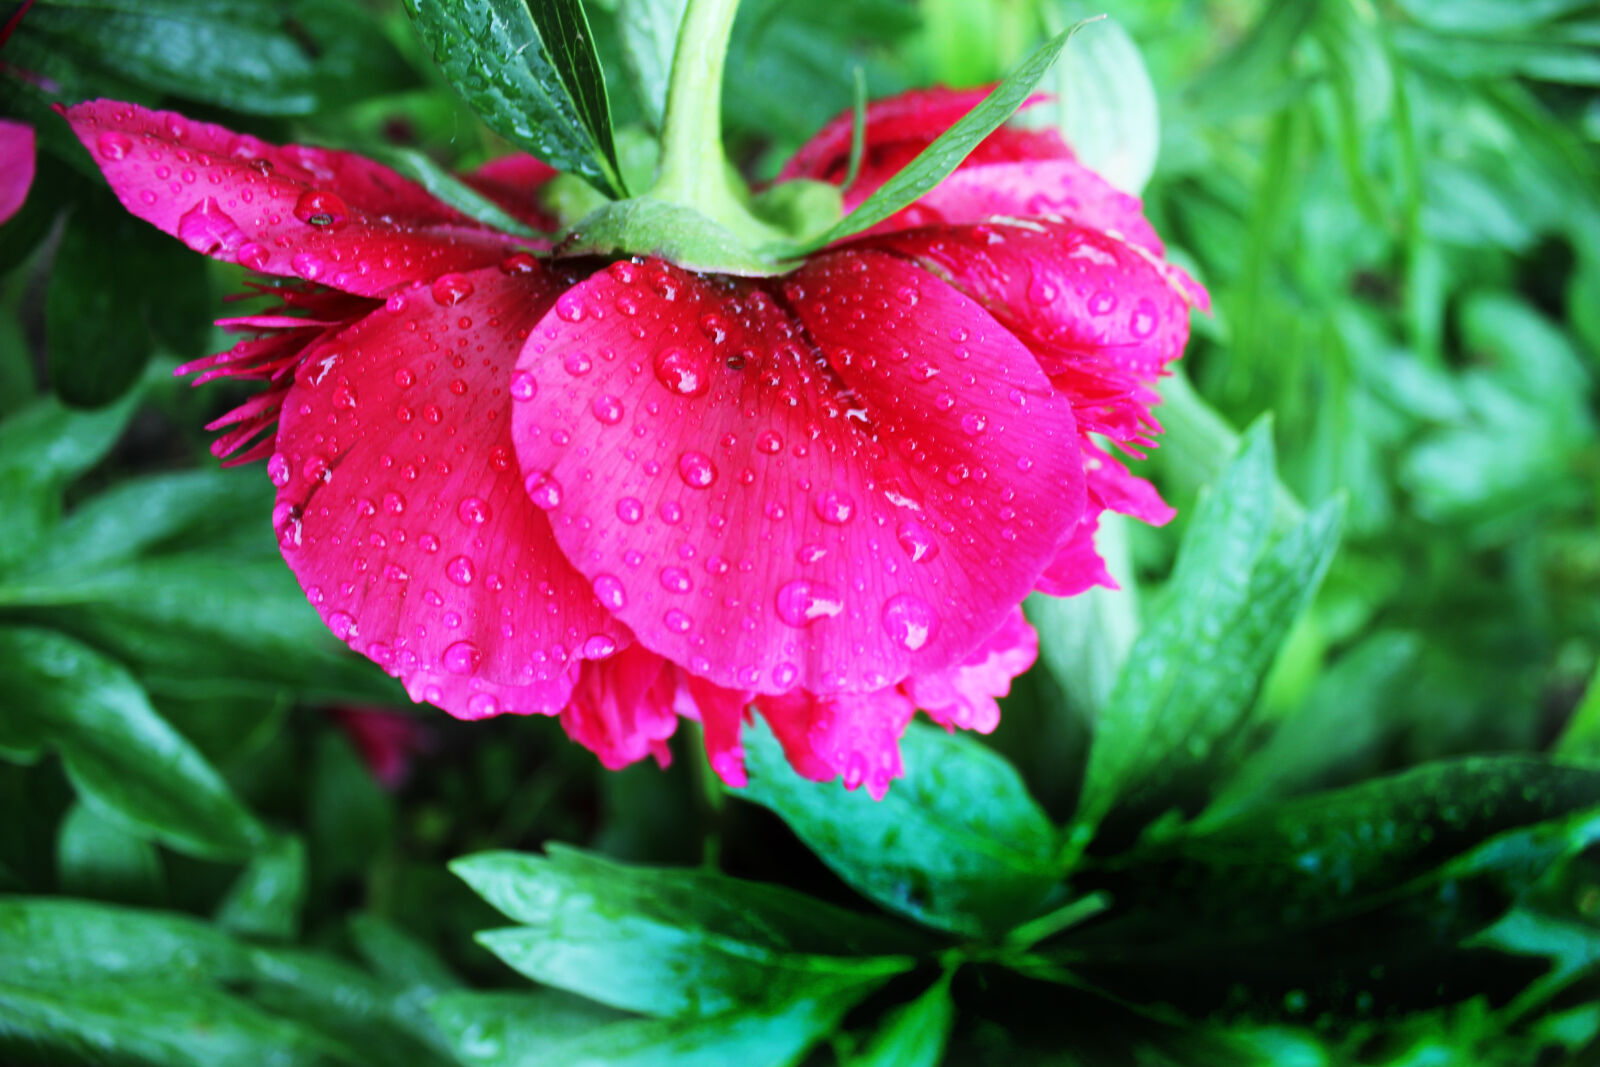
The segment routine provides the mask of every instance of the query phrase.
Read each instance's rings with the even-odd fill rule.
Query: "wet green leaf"
[[[578,0],[479,0],[466,5],[440,0],[404,0],[414,25],[452,85],[496,132],[559,169],[576,173],[609,196],[625,197],[614,144],[606,90],[585,14]]]
[[[907,943],[874,923],[792,892],[700,871],[627,867],[559,848],[546,857],[514,853],[487,853],[456,861],[451,868],[494,905],[523,926],[483,932],[478,941],[527,976],[619,1008],[668,1017],[697,1017],[817,996],[819,990],[872,984],[911,967],[910,959],[893,951]]]
[[[204,758],[154,711],[141,687],[123,668],[73,639],[47,630],[11,627],[0,629],[0,676],[6,677],[12,711],[0,721],[0,748],[25,755],[47,747],[58,751],[79,794],[98,814],[111,817],[131,830],[197,856],[232,858],[247,855],[266,839],[266,831],[243,806]]]
[[[1000,932],[1028,917],[1055,885],[1054,832],[1012,767],[999,756],[970,739],[914,722],[900,741],[905,777],[896,781],[883,801],[875,801],[863,791],[847,793],[838,782],[819,784],[803,780],[790,769],[776,741],[764,726],[745,730],[750,785],[738,795],[772,809],[846,882],[883,906],[941,930],[969,936]]]

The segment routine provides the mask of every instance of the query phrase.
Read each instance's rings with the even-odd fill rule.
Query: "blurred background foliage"
[[[1087,160],[1144,198],[1159,231],[1215,297],[1159,413],[1168,431],[1146,468],[1181,514],[1166,530],[1107,523],[1102,542],[1125,591],[1029,605],[1044,648],[985,743],[919,728],[906,738],[907,777],[883,804],[788,777],[758,730],[748,797],[711,787],[685,730],[671,768],[606,773],[548,719],[458,723],[406,704],[398,687],[325,633],[277,556],[262,472],[216,469],[202,426],[239,399],[225,385],[192,392],[171,368],[230,343],[208,324],[245,279],[124,216],[50,103],[105,95],[168,107],[277,140],[422,154],[425,162],[465,169],[505,150],[438,75],[398,4],[341,0],[39,0],[0,51],[0,110],[37,128],[39,173],[26,206],[0,230],[0,1045],[9,1063],[545,1063],[1560,1064],[1600,1056],[1600,542],[1595,390],[1600,331],[1600,6],[1586,0],[922,0],[744,1],[728,68],[729,153],[758,178],[854,99],[857,68],[873,97],[921,84],[979,85],[1002,77],[1052,31],[1101,10],[1113,17],[1080,33],[1024,123],[1059,123]],[[671,0],[593,0],[587,5],[618,128],[650,128],[643,20],[674,17]],[[398,722],[349,709],[404,708]]]

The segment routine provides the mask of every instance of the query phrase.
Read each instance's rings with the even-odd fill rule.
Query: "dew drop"
[[[575,377],[586,375],[593,367],[592,361],[588,355],[580,352],[567,354],[563,361],[563,367],[567,373]]]
[[[601,660],[616,654],[617,646],[615,639],[603,634],[594,634],[587,638],[582,647],[583,658],[590,660]]]
[[[627,605],[627,598],[623,583],[613,575],[602,573],[593,578],[592,587],[596,599],[609,611],[618,611]]]
[[[683,611],[676,609],[670,609],[663,616],[663,624],[669,631],[679,634],[686,634],[693,626],[691,617]]]
[[[980,413],[972,412],[963,416],[960,423],[964,432],[970,436],[981,436],[987,429],[987,417]]]
[[[356,621],[352,615],[342,611],[336,611],[329,614],[326,621],[329,628],[336,638],[342,641],[355,637],[358,633]]]
[[[856,507],[855,502],[851,496],[841,491],[833,490],[826,490],[813,499],[813,510],[823,522],[833,525],[844,525],[854,517]]]
[[[661,586],[669,592],[681,594],[690,592],[693,586],[691,576],[683,569],[672,565],[661,569],[658,576]]]
[[[525,371],[518,371],[512,376],[509,387],[510,395],[514,400],[522,402],[530,401],[537,395],[538,389],[537,382],[533,375]]]
[[[586,316],[580,298],[573,291],[567,291],[556,301],[556,313],[564,321],[571,323],[577,323]]]
[[[779,453],[783,447],[783,441],[781,435],[773,430],[767,430],[759,434],[756,441],[757,450],[770,455]]]
[[[400,493],[391,491],[385,494],[383,500],[384,511],[391,516],[398,516],[404,513],[406,506],[406,498]]]
[[[473,582],[475,574],[474,567],[471,560],[465,556],[456,556],[447,563],[445,570],[446,576],[450,581],[458,586],[466,587]]]
[[[654,372],[659,382],[669,391],[677,395],[689,397],[704,395],[709,389],[709,378],[704,360],[682,348],[669,347],[658,350],[653,361]]]
[[[469,526],[476,526],[484,524],[489,519],[491,512],[489,505],[481,498],[474,496],[469,496],[462,499],[458,505],[457,514],[461,522]]]
[[[820,619],[833,617],[843,612],[843,601],[839,594],[827,585],[798,578],[784,584],[777,592],[775,606],[780,619],[789,626],[800,628],[808,627]]]
[[[101,132],[97,140],[97,150],[103,158],[113,161],[119,161],[125,158],[133,146],[131,139],[123,133],[113,131]]]
[[[524,488],[532,502],[543,510],[551,510],[559,506],[563,499],[563,492],[560,484],[550,471],[536,470],[529,473],[524,480]]]
[[[616,513],[620,521],[628,525],[636,525],[643,518],[643,505],[639,499],[632,497],[624,497],[618,500],[616,507]]]
[[[1134,335],[1139,338],[1147,338],[1155,332],[1157,321],[1157,310],[1154,303],[1148,298],[1141,298],[1137,304],[1130,323],[1130,327]]]
[[[280,453],[273,453],[266,464],[269,478],[274,486],[281,488],[287,485],[291,478],[291,472],[287,459]]]
[[[610,394],[602,394],[595,397],[591,404],[591,411],[595,419],[605,425],[614,425],[621,421],[624,414],[624,408],[619,398]]]
[[[534,273],[538,268],[538,262],[534,256],[525,252],[517,252],[507,257],[499,263],[500,272],[510,275],[522,275]]]
[[[896,540],[914,563],[926,562],[936,557],[940,550],[931,530],[918,520],[905,520],[900,523],[896,531]]]
[[[1096,316],[1102,316],[1111,312],[1116,308],[1117,298],[1112,292],[1101,290],[1093,293],[1089,298],[1087,305],[1090,314]]]
[[[461,274],[452,272],[441,275],[432,283],[431,292],[434,301],[441,306],[454,306],[472,295],[475,288],[472,282]]]
[[[265,247],[255,241],[248,241],[240,245],[236,253],[237,262],[248,269],[259,271],[264,269],[270,260],[270,254]]]
[[[500,706],[498,699],[492,694],[484,692],[472,694],[467,703],[467,714],[469,718],[486,718],[499,714]]]
[[[936,633],[939,620],[937,615],[925,601],[913,594],[899,594],[886,601],[881,614],[882,625],[894,642],[907,651],[918,651],[928,643]]]
[[[717,471],[711,459],[703,453],[696,451],[688,451],[681,454],[678,466],[680,476],[684,483],[692,488],[701,489],[709,488],[717,480]]]
[[[320,190],[309,190],[298,198],[293,209],[295,217],[306,224],[329,229],[339,229],[349,220],[349,210],[342,198],[332,192]]]

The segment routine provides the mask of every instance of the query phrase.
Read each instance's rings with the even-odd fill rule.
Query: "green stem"
[[[750,213],[733,181],[722,149],[721,98],[726,54],[739,0],[689,0],[676,43],[661,135],[661,151],[656,182],[646,197],[692,208],[743,237],[769,241],[777,234]]]

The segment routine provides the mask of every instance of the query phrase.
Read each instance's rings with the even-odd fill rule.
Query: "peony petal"
[[[662,743],[674,733],[678,719],[674,704],[676,670],[662,658],[635,644],[608,658],[585,661],[567,707],[561,713],[561,721],[569,736],[595,753],[606,769],[618,770],[651,755],[667,752]],[[660,760],[663,767],[670,761],[670,755]]]
[[[894,687],[868,693],[818,696],[803,691],[758,697],[756,707],[771,726],[794,770],[808,779],[824,782],[841,775],[846,788],[853,790],[864,784],[873,799],[883,800],[893,779],[904,776],[898,743],[915,712],[914,703]]]
[[[1009,694],[1012,680],[1030,668],[1038,657],[1038,635],[1017,607],[1010,612],[999,630],[959,665],[933,674],[910,676],[900,687],[914,703],[942,725],[991,733],[999,723],[1000,709],[996,698]]]
[[[351,153],[292,145],[279,147],[214,125],[117,101],[96,100],[61,110],[126,208],[201,253],[269,274],[305,278],[360,296],[381,296],[412,280],[493,265],[519,242],[464,217],[390,169]]]
[[[513,260],[521,275],[493,268],[441,278],[435,286],[392,296],[386,306],[308,353],[284,404],[271,475],[279,490],[275,521],[285,558],[333,632],[406,682],[409,693],[462,717],[560,710],[572,687],[578,658],[604,658],[629,642],[556,549],[546,520],[523,493],[510,440],[509,372],[522,338],[550,304],[561,283],[529,261]]]
[[[0,223],[4,223],[22,207],[34,177],[35,169],[35,136],[32,127],[22,123],[0,120]]]
[[[1071,397],[1083,427],[1122,442],[1146,442],[1155,425],[1147,410],[1158,399],[1149,386],[1182,351],[1189,335],[1188,305],[1147,252],[1096,230],[1070,223],[1018,223],[939,228],[882,235],[867,244],[909,257],[981,303],[1002,324],[1031,348],[1058,388]]]
[[[986,639],[1035,581],[1083,508],[1083,475],[1071,407],[1053,391],[1030,354],[976,305],[934,277],[886,255],[849,253],[822,257],[777,284],[702,278],[663,264],[618,264],[565,294],[536,330],[519,359],[513,434],[530,493],[551,515],[557,541],[607,605],[647,646],[722,687],[771,693],[799,686],[817,693],[870,691],[957,661]]]
[[[1061,597],[1076,596],[1096,586],[1114,590],[1121,588],[1110,574],[1095,545],[1094,539],[1098,529],[1100,510],[1092,508],[1087,512],[1070,538],[1061,548],[1056,557],[1041,576],[1035,588],[1038,592]]]
[[[533,229],[548,233],[556,231],[559,227],[558,220],[544,209],[538,196],[542,186],[559,175],[559,171],[530,155],[514,154],[491,161],[474,171],[462,176],[463,182]]]
[[[743,725],[747,720],[752,694],[720,687],[680,669],[677,705],[680,715],[700,721],[708,760],[714,772],[730,787],[744,787],[748,781],[740,735]]]
[[[1161,498],[1159,493],[1151,483],[1130,473],[1123,464],[1089,438],[1082,442],[1087,483],[1092,510],[1096,506],[1138,519],[1152,526],[1163,526],[1176,516],[1176,511]]]
[[[957,90],[941,87],[916,90],[868,103],[865,119],[865,151],[861,171],[851,191],[874,190],[986,98],[994,86]],[[854,109],[841,112],[794,154],[779,173],[778,182],[804,178],[840,183],[848,167],[854,133]],[[1039,158],[1072,158],[1072,153],[1053,132],[1021,130],[1003,126],[983,141],[966,160],[965,164]],[[1047,99],[1038,93],[1023,104],[1021,111]]]

